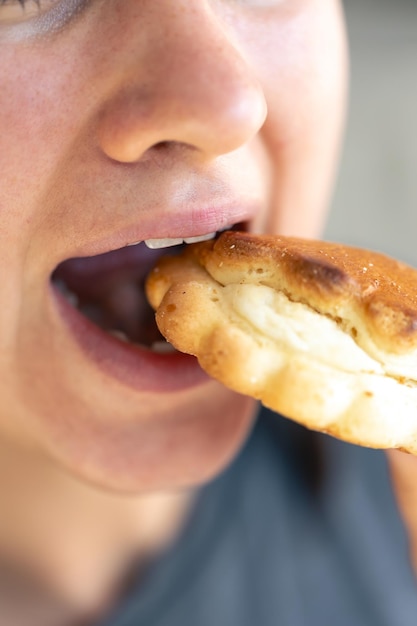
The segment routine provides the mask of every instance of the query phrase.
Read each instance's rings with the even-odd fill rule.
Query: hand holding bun
[[[180,256],[162,258],[148,278],[147,291],[160,331],[178,350],[196,355],[204,371],[230,388],[259,399],[267,406],[313,429],[323,431],[351,442],[373,447],[398,448],[417,454],[417,271],[384,255],[338,244],[273,236],[258,236],[228,231],[216,240],[187,246]]]

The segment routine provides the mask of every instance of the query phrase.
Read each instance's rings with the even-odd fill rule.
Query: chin
[[[52,430],[48,424],[49,433],[43,435],[42,446],[47,449],[49,459],[78,481],[97,489],[124,495],[139,495],[143,493],[184,489],[195,489],[216,477],[232,462],[244,444],[249,434],[257,412],[257,403],[251,399],[230,391],[213,381],[200,389],[171,400],[171,410],[165,406],[144,417],[142,410],[128,420],[123,416],[107,419],[80,419],[76,417],[56,420]]]
[[[73,256],[63,260],[44,276],[40,289],[28,293],[19,319],[18,340],[10,357],[13,366],[8,374],[12,384],[9,405],[15,407],[17,398],[22,411],[11,427],[19,429],[19,435],[37,442],[37,449],[58,467],[83,483],[113,492],[131,494],[161,490],[194,488],[210,480],[225,468],[236,455],[247,437],[255,414],[256,402],[227,389],[207,376],[194,356],[176,351],[160,334],[156,326],[154,313],[145,297],[144,282],[150,270],[166,248],[153,248],[160,239],[146,239],[118,249],[119,238],[103,241],[99,250],[84,247]],[[211,233],[186,231],[194,239],[214,237],[221,227],[220,218],[216,218],[216,226],[198,225]],[[156,230],[174,225],[153,225],[153,235],[167,234]],[[129,236],[133,243],[139,235],[136,231]]]

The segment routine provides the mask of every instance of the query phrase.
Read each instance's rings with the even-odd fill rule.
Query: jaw
[[[141,290],[144,277],[161,252],[149,251],[140,245],[86,259],[71,259],[56,268],[37,312],[25,311],[27,327],[19,349],[18,376],[11,373],[9,390],[5,381],[4,406],[16,404],[15,397],[19,396],[19,405],[13,426],[15,434],[80,479],[115,491],[136,492],[162,488],[197,485],[217,473],[233,457],[245,438],[253,418],[253,403],[209,379],[193,357],[176,352],[162,353],[154,344],[155,326]],[[134,284],[141,300],[125,315],[119,290],[124,283]],[[61,293],[62,287],[56,288],[55,281],[65,281],[65,290],[77,294],[78,303],[93,305],[99,309],[99,321],[90,319],[75,304],[73,296]],[[130,319],[139,315],[140,319],[149,322],[136,325],[136,330],[131,330]],[[101,301],[116,301],[115,309],[100,308]],[[128,338],[119,336],[124,331]]]
[[[35,459],[55,472],[61,470],[84,483],[120,494],[139,494],[151,491],[196,487],[215,476],[231,461],[245,441],[254,419],[257,404],[251,399],[240,395],[205,377],[204,382],[182,389],[149,392],[126,390],[119,384],[113,384],[105,375],[103,384],[91,377],[85,381],[85,366],[74,379],[62,381],[61,371],[56,374],[56,383],[47,390],[41,385],[30,389],[30,398],[21,394],[22,401],[14,424],[23,434],[23,444],[31,449]],[[54,367],[50,368],[46,365],[40,373],[52,379]],[[30,368],[22,379],[22,386],[34,375]],[[73,360],[70,354],[68,366],[73,373]],[[11,442],[16,444],[16,431]],[[17,443],[22,448],[21,437]]]

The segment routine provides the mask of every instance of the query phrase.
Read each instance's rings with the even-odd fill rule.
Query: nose
[[[153,5],[146,16],[138,16],[146,26],[146,39],[142,36],[135,38],[135,31],[130,26],[129,37],[135,42],[129,44],[129,55],[124,55],[124,68],[118,67],[118,78],[101,111],[99,122],[99,142],[104,153],[114,160],[125,163],[138,162],[152,147],[180,144],[191,148],[207,161],[245,145],[258,131],[266,118],[266,105],[262,88],[252,72],[250,65],[236,46],[221,19],[203,2],[190,2],[190,8],[174,11],[172,2],[154,0],[142,3],[142,10],[147,5]]]

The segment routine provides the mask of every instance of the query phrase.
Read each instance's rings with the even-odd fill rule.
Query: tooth
[[[116,329],[112,329],[107,331],[109,334],[122,341],[126,343],[129,343],[129,339],[127,335],[123,331]]]
[[[185,243],[189,244],[194,243],[196,243],[212,239],[216,236],[216,231],[214,232],[199,236],[184,238]]]
[[[135,241],[137,242],[128,243],[127,246],[135,246],[141,243],[141,241]]]
[[[74,293],[69,291],[66,293],[64,293],[64,296],[69,303],[75,308],[77,308],[79,303],[79,300],[78,296]]]
[[[79,305],[79,299],[77,295],[69,289],[66,283],[63,280],[59,279],[53,281],[55,286],[71,305],[75,308]]]
[[[53,281],[52,281],[54,285],[60,292],[65,292],[63,291],[67,289],[65,282],[60,279],[57,279],[53,278]]]
[[[145,240],[146,246],[151,249],[156,249],[174,246],[179,245],[183,243],[183,238],[167,238],[163,239],[151,239]]]
[[[166,354],[176,352],[176,349],[169,342],[165,341],[155,341],[151,346],[151,350],[157,353]]]

